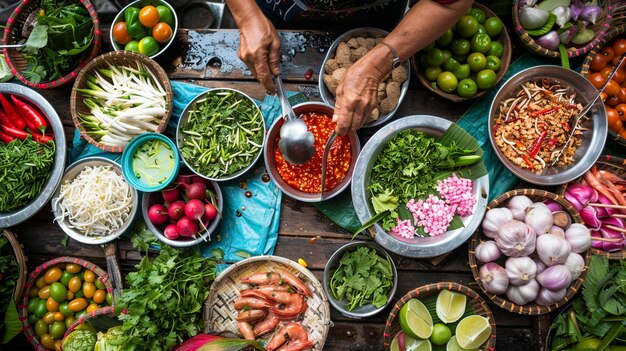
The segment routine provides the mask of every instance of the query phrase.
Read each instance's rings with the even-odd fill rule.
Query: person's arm
[[[377,104],[376,96],[378,83],[392,70],[393,55],[389,47],[379,44],[347,70],[342,81],[337,89],[335,109],[333,119],[337,124],[336,131],[341,135],[360,128]],[[392,47],[401,60],[405,60],[438,38],[460,18],[464,15],[473,2],[472,0],[459,0],[443,5],[431,0],[420,0],[411,9],[392,32],[384,39],[384,43]]]
[[[231,12],[240,31],[240,45],[238,51],[238,56],[248,67],[268,92],[269,93],[274,93],[275,87],[271,77],[280,74],[280,40],[274,26],[265,16],[254,0],[227,0],[226,2]]]

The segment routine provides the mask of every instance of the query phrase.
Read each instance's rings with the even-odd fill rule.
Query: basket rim
[[[28,321],[28,313],[27,309],[29,300],[28,292],[30,288],[35,284],[35,280],[47,269],[61,263],[74,263],[93,271],[96,275],[97,279],[101,281],[105,286],[107,293],[112,294],[113,290],[112,284],[109,276],[107,272],[98,266],[84,259],[70,256],[60,256],[45,262],[34,269],[28,276],[28,280],[25,284],[21,300],[22,302],[18,306],[19,319],[22,323],[22,330],[26,338],[37,351],[48,351],[40,342],[34,331],[33,326],[30,325]]]
[[[512,57],[512,44],[510,34],[506,26],[502,26],[502,31],[499,35],[499,42],[503,43],[504,50],[501,58],[501,65],[500,69],[496,74],[496,81],[494,87],[484,90],[479,91],[473,96],[465,98],[455,93],[447,93],[438,88],[433,88],[427,79],[416,58],[417,54],[412,55],[409,59],[410,61],[411,68],[424,88],[433,93],[447,100],[454,102],[461,102],[473,100],[482,96],[493,89],[501,82],[509,68]],[[486,6],[475,1],[472,6],[480,9],[486,12],[488,17],[495,17],[500,18],[499,16]]]
[[[74,321],[66,331],[61,339],[62,340],[64,339],[80,325],[87,321],[95,318],[101,315],[115,315],[115,308],[112,306],[106,306],[83,315]]]
[[[557,58],[561,56],[559,52],[541,47],[523,28],[519,20],[519,14],[520,0],[514,0],[512,8],[512,12],[513,30],[525,48],[532,50],[533,53],[548,57]],[[613,0],[606,0],[605,9],[606,7],[607,12],[606,16],[600,17],[606,20],[597,31],[593,39],[585,45],[581,47],[572,47],[566,48],[567,52],[569,58],[577,57],[587,53],[597,44],[610,28],[613,18]]]
[[[93,68],[102,63],[105,63],[115,59],[123,59],[136,62],[139,61],[152,71],[156,77],[161,78],[161,83],[166,93],[166,112],[155,132],[158,133],[163,133],[168,125],[173,109],[173,92],[170,79],[165,71],[157,62],[145,55],[129,51],[121,50],[104,53],[98,56],[89,61],[78,74],[71,90],[70,101],[70,111],[74,125],[79,130],[81,137],[88,141],[88,143],[104,151],[115,153],[121,153],[126,147],[114,147],[104,145],[97,141],[90,135],[86,131],[79,119],[77,108],[79,94],[77,90],[82,84],[87,74],[91,72]]]
[[[7,48],[2,50],[6,61],[13,75],[18,78],[21,82],[30,87],[41,89],[55,88],[64,85],[73,81],[85,65],[95,57],[100,51],[102,43],[102,34],[97,13],[92,3],[88,0],[76,0],[85,6],[89,14],[93,24],[93,31],[94,37],[89,55],[70,72],[63,76],[53,81],[49,81],[41,83],[35,83],[28,80],[15,66],[9,57]],[[29,5],[34,0],[22,0],[12,13],[4,30],[5,34],[3,40],[3,44],[9,44],[10,33],[13,31],[15,22],[21,11]]]
[[[594,248],[591,248],[591,254],[596,255],[600,255],[607,256],[609,260],[620,260],[626,258],[626,247],[621,250],[613,252],[609,252]],[[607,163],[614,167],[621,165],[626,167],[626,159],[620,157],[609,155],[601,155],[599,159],[596,161],[596,165],[599,162]],[[567,183],[562,185],[557,188],[557,195],[563,195],[569,183]],[[571,182],[577,181],[583,177],[579,177]]]
[[[17,305],[18,304],[23,292],[26,281],[27,273],[26,257],[23,250],[22,246],[19,242],[16,235],[9,229],[4,229],[0,232],[0,236],[5,236],[8,240],[11,247],[18,266],[18,277],[15,288],[13,294],[13,298]]]
[[[390,350],[390,346],[393,335],[391,330],[394,323],[398,318],[397,316],[402,308],[410,299],[430,296],[436,294],[445,289],[455,292],[461,292],[467,297],[469,301],[475,301],[480,305],[489,320],[492,330],[491,335],[486,344],[483,344],[481,349],[484,350],[494,351],[496,340],[496,322],[492,312],[487,303],[478,293],[469,287],[455,282],[444,282],[434,283],[423,285],[409,291],[397,301],[386,319],[384,333],[384,347],[386,351]],[[481,314],[478,310],[477,315]]]
[[[500,295],[491,294],[486,291],[480,279],[479,273],[478,262],[475,256],[475,248],[482,239],[490,239],[483,235],[481,226],[470,239],[468,252],[470,268],[476,282],[486,296],[490,298],[496,305],[510,312],[526,315],[539,315],[549,313],[557,310],[568,303],[579,290],[585,277],[589,264],[591,253],[590,249],[579,255],[584,256],[585,268],[581,274],[567,289],[567,293],[560,301],[548,306],[542,306],[535,303],[530,303],[522,306],[514,303],[505,298]],[[505,192],[490,202],[487,206],[487,210],[499,207],[505,202],[511,198],[518,195],[525,195],[529,197],[541,197],[544,199],[550,199],[557,202],[562,205],[564,210],[572,217],[572,223],[582,223],[582,219],[579,214],[570,202],[562,196],[548,191],[537,189],[525,188],[523,189],[516,189]]]

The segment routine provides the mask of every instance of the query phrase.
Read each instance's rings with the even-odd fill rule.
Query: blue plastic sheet
[[[220,186],[224,199],[223,215],[220,228],[217,235],[212,235],[212,241],[198,245],[201,252],[205,257],[212,256],[211,251],[217,249],[223,250],[225,262],[235,262],[251,256],[272,254],[277,240],[280,214],[281,192],[272,182],[263,182],[262,177],[265,173],[262,157],[255,167],[245,174],[238,178],[229,182],[221,182]],[[177,82],[171,82],[174,93],[173,112],[165,132],[167,136],[174,138],[178,120],[183,110],[191,100],[207,89],[201,86]],[[101,156],[117,161],[122,155],[105,152],[87,143],[76,130],[73,142],[73,147],[69,152],[70,163],[88,156]],[[262,102],[256,101],[262,112],[267,129],[280,115],[280,105],[275,97],[267,96]],[[292,103],[303,99],[302,94],[291,92],[287,93]],[[249,190],[252,194],[251,199],[244,195]],[[240,183],[246,183],[245,188],[241,188]]]

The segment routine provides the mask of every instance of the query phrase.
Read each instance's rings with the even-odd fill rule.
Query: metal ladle
[[[280,130],[280,136],[279,147],[282,154],[286,161],[292,164],[303,164],[312,158],[315,152],[314,143],[314,137],[312,133],[308,131],[307,127],[304,121],[296,116],[286,96],[280,77],[276,76],[274,80],[277,90],[277,94],[281,107],[284,122]]]

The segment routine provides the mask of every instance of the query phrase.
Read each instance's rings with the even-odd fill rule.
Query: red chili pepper
[[[9,135],[18,139],[23,140],[27,138],[29,134],[25,131],[10,127],[4,126],[2,126],[2,130]]]
[[[1,131],[0,132],[0,140],[6,144],[7,144],[14,140],[15,138]]]
[[[556,144],[556,139],[552,138],[548,140],[548,145],[551,146],[555,146]]]
[[[549,109],[545,109],[537,111],[530,112],[529,114],[531,117],[535,117],[551,113],[556,111],[560,109],[560,108],[558,105],[557,107]]]
[[[494,136],[496,136],[498,128],[498,125],[494,125],[493,128],[493,132]]]
[[[19,115],[12,104],[7,100],[3,94],[0,94],[0,102],[6,114],[11,121],[13,125],[16,129],[24,130],[27,127],[24,121]]]
[[[521,118],[514,118],[510,120],[505,122],[506,123],[512,123],[522,120]]]
[[[34,140],[36,141],[44,144],[50,141],[54,140],[53,137],[47,135],[43,135],[33,132],[31,134]]]
[[[564,121],[562,122],[561,123],[563,127],[564,127],[566,131],[570,131],[571,127],[569,123],[565,121]]]
[[[14,128],[15,127],[4,111],[0,110],[0,125],[6,125],[6,126]]]
[[[46,120],[34,107],[29,104],[18,99],[15,95],[11,95],[11,98],[14,104],[24,117],[26,121],[29,121],[36,126],[34,127],[44,133],[47,126],[48,126]]]
[[[529,153],[530,157],[534,159],[537,154],[538,153],[542,143],[545,138],[547,134],[547,131],[543,130],[545,131],[542,131],[539,137],[531,149]]]
[[[522,158],[525,162],[531,171],[534,171],[534,166],[529,158],[525,155],[521,155]]]
[[[28,118],[23,118],[24,121],[28,130],[32,132],[34,131],[38,131],[37,126]]]
[[[573,104],[571,104],[570,103],[569,108],[575,109],[578,109],[578,106]]]

